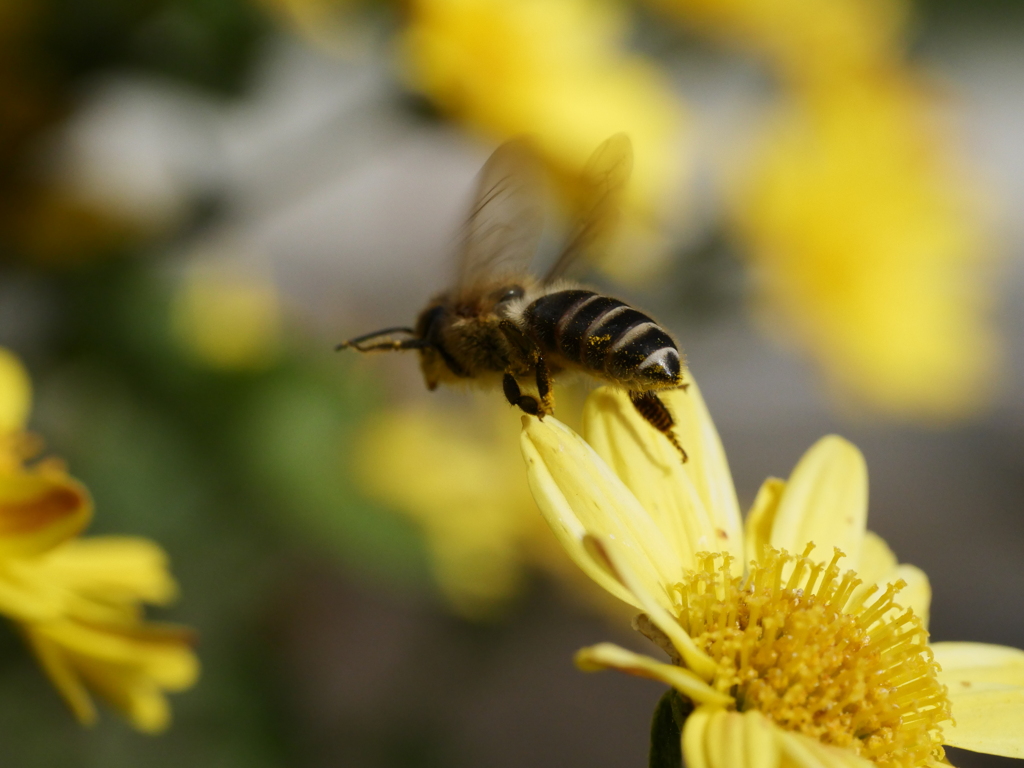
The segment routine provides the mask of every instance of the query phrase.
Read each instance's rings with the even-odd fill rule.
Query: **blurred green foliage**
[[[223,93],[238,93],[245,83],[249,65],[269,24],[258,5],[246,0],[51,0],[39,4],[38,38],[40,50],[55,77],[68,80],[101,69],[121,68],[160,74]]]

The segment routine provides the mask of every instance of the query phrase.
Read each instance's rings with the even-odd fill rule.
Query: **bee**
[[[417,350],[427,389],[434,390],[439,384],[474,383],[501,387],[509,404],[540,418],[554,412],[552,378],[564,371],[579,371],[627,390],[637,412],[668,439],[686,462],[687,456],[674,431],[674,419],[657,392],[685,387],[681,353],[671,334],[648,315],[619,300],[568,281],[563,277],[568,268],[597,247],[615,225],[619,200],[632,170],[632,143],[624,133],[605,140],[588,161],[582,177],[586,198],[567,244],[546,274],[539,279],[527,270],[539,244],[543,223],[539,172],[536,159],[522,138],[504,143],[492,154],[480,173],[474,205],[464,228],[455,285],[431,299],[412,327],[391,327],[354,338],[336,346],[363,352]],[[536,395],[524,393],[520,382],[535,381]]]

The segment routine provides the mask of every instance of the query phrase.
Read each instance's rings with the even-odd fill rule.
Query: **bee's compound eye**
[[[504,303],[521,298],[524,294],[524,289],[520,286],[511,286],[500,289],[498,292],[498,303]]]

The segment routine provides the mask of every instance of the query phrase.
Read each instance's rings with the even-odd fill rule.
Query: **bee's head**
[[[466,377],[466,373],[445,347],[443,331],[449,320],[450,309],[442,297],[432,302],[420,315],[415,326],[415,335],[423,344],[418,347],[420,354],[420,365],[427,388],[434,391],[441,382],[451,382]]]
[[[337,350],[351,348],[361,352],[417,350],[420,354],[421,367],[428,389],[433,390],[442,382],[451,382],[467,378],[469,374],[450,353],[447,347],[445,330],[449,325],[453,315],[450,305],[443,294],[434,300],[420,314],[414,328],[404,327],[387,328],[355,338],[338,345]]]

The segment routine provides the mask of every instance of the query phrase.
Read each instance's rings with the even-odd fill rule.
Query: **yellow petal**
[[[691,378],[687,389],[671,390],[659,394],[676,418],[678,436],[685,449],[694,448],[685,467],[715,525],[718,538],[727,540],[726,550],[739,561],[743,555],[742,542],[743,526],[731,471],[719,435],[696,382]]]
[[[745,554],[747,563],[760,560],[766,546],[771,546],[771,534],[780,501],[785,490],[785,481],[775,478],[768,478],[763,483],[756,496],[747,518],[744,538],[745,542]]]
[[[898,565],[898,560],[883,538],[871,531],[866,531],[862,546],[860,563],[857,569],[858,576],[868,584],[883,584],[896,580],[891,577]]]
[[[161,689],[152,680],[132,669],[98,663],[93,660],[79,660],[80,671],[91,687],[113,707],[124,715],[136,729],[145,733],[155,734],[164,731],[170,725],[171,717],[170,707]]]
[[[1013,648],[977,643],[936,643],[931,646],[941,669],[937,679],[947,687],[955,725],[946,723],[943,727],[944,743],[964,749],[1009,757],[1024,757],[1024,683],[1024,651]]]
[[[861,553],[861,561],[857,573],[864,583],[855,591],[855,596],[862,593],[874,585],[882,586],[894,583],[901,579],[906,582],[906,587],[901,591],[895,602],[903,608],[912,608],[927,629],[929,620],[931,596],[930,584],[926,574],[914,565],[898,564],[896,556],[881,537],[870,531],[866,530]]]
[[[564,550],[583,572],[604,589],[627,604],[640,608],[636,598],[605,570],[599,566],[585,549],[584,541],[588,533],[582,522],[577,517],[540,456],[537,450],[524,431],[522,438],[522,452],[527,465],[528,481],[538,507]]]
[[[856,768],[874,768],[874,763],[858,756],[851,750],[825,745],[813,738],[801,734],[783,731],[777,728],[780,749],[783,756],[782,764],[784,768]]]
[[[76,535],[89,523],[92,510],[91,498],[84,486],[61,472],[40,472],[0,476],[0,555],[21,557],[39,554]]]
[[[109,536],[77,539],[55,549],[46,556],[44,566],[50,575],[71,590],[106,601],[125,602],[141,600],[163,605],[176,597],[177,587],[168,570],[168,559],[162,548],[154,542],[142,538]]]
[[[7,349],[0,347],[0,435],[22,430],[26,425],[31,408],[32,391],[30,377],[19,359]]]
[[[771,536],[772,546],[795,553],[801,553],[808,542],[816,544],[815,559],[831,559],[834,546],[846,553],[845,566],[857,570],[866,527],[868,486],[866,466],[862,454],[854,445],[839,437],[833,435],[824,437],[808,450],[798,463],[789,480],[775,516]]]
[[[83,683],[65,651],[51,639],[33,630],[31,625],[25,625],[23,629],[27,640],[44,671],[72,711],[77,720],[84,725],[93,725],[97,719],[96,708]]]
[[[936,660],[941,666],[939,680],[948,687],[950,697],[973,693],[980,689],[1001,688],[1017,686],[1024,687],[1024,651],[1014,648],[980,643],[958,642],[931,643]]]
[[[0,612],[15,620],[35,622],[52,620],[60,617],[66,609],[66,594],[42,577],[34,561],[15,561],[7,563],[0,579]]]
[[[717,668],[715,663],[707,654],[700,650],[690,636],[668,612],[649,594],[631,571],[625,558],[619,556],[617,547],[611,542],[603,542],[598,538],[588,535],[584,541],[584,545],[589,554],[635,597],[636,601],[656,626],[667,636],[687,667],[703,679],[709,681],[713,678]]]
[[[671,686],[695,702],[725,705],[732,703],[732,697],[714,689],[692,672],[681,667],[656,661],[649,657],[632,652],[610,643],[603,643],[579,650],[575,658],[577,666],[584,671],[598,671],[608,669],[615,669],[632,675],[660,681]]]
[[[885,583],[893,583],[901,579],[908,585],[900,591],[896,599],[897,604],[905,608],[912,608],[927,629],[930,617],[930,606],[932,594],[929,580],[926,574],[920,569],[913,565],[901,564],[895,570],[892,577]]]
[[[702,706],[697,708],[685,721],[681,738],[682,749],[684,764],[688,768],[710,768],[705,742],[709,723],[713,715],[722,710],[720,707]]]
[[[623,595],[623,590],[609,587],[615,580],[595,575],[600,569],[586,563],[590,560],[582,551],[582,539],[585,532],[614,541],[647,592],[668,606],[665,585],[678,581],[685,566],[670,546],[663,532],[630,491],[586,442],[570,429],[550,416],[543,421],[530,417],[523,417],[522,447],[531,488],[539,507],[560,540],[581,567],[602,586],[628,602],[634,602]]]
[[[943,739],[946,744],[963,749],[1008,757],[1024,758],[1024,686],[996,687],[983,687],[973,692],[949,692],[955,726],[947,723],[943,727]]]
[[[682,737],[684,761],[688,768],[775,768],[779,765],[778,730],[759,711],[735,712],[712,706],[701,706],[686,720]]]
[[[677,434],[689,454],[689,461],[684,464],[673,446],[637,413],[625,391],[605,386],[591,394],[584,409],[584,433],[589,443],[633,493],[664,533],[678,557],[689,568],[695,567],[694,553],[702,551],[726,551],[734,556],[738,567],[742,566],[742,528],[732,480],[718,435],[695,385],[691,385],[689,392],[678,390],[659,394],[675,417]]]
[[[192,634],[189,630],[172,626],[150,624],[133,627],[94,627],[71,621],[60,621],[41,626],[36,631],[49,637],[67,651],[83,659],[137,669],[142,674],[162,687],[174,690],[183,690],[193,685],[198,678],[199,664],[191,648]]]

